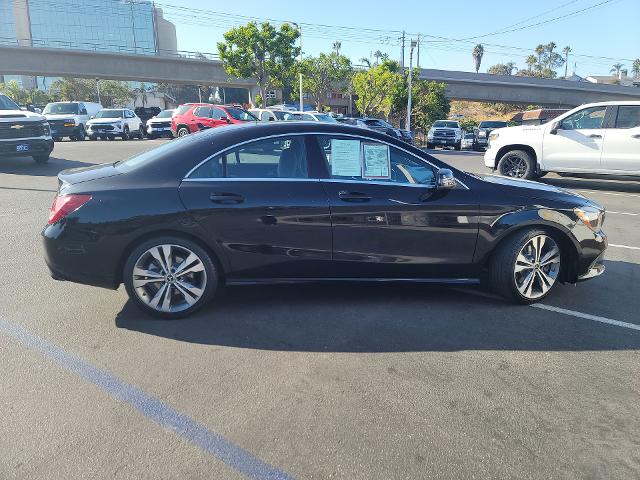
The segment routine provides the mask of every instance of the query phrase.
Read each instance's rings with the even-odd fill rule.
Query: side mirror
[[[436,176],[436,187],[439,189],[452,189],[456,187],[456,180],[451,169],[442,168],[437,171]]]
[[[90,118],[90,119],[94,119],[95,117],[95,115],[91,115]]]
[[[226,116],[221,116],[220,119],[222,121],[226,121],[224,122],[230,123],[230,121],[228,117]]]
[[[269,117],[268,121],[275,121],[275,118],[271,117]]]
[[[557,134],[559,129],[561,129],[561,122],[557,121],[552,123],[551,128],[549,132],[550,134],[555,135]]]

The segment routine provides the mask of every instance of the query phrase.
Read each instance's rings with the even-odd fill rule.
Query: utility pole
[[[301,27],[298,27],[300,36],[300,46],[299,61],[300,65],[299,80],[299,102],[300,112],[304,111],[303,98],[303,85],[302,62],[302,32]]]
[[[405,41],[405,31],[402,32],[402,37],[400,38],[401,42],[401,48],[400,63],[400,67],[403,68],[404,68],[404,61]]]
[[[417,68],[420,69],[420,47],[421,41],[420,34],[418,34],[417,47]]]
[[[413,51],[417,44],[416,40],[411,40],[410,47],[409,69],[408,82],[408,96],[407,109],[406,124],[405,128],[408,130],[411,130],[411,119],[412,97],[412,69]]]
[[[101,100],[100,89],[99,84],[100,80],[101,79],[97,78],[94,80],[96,81],[96,85],[97,93],[98,103],[101,104]]]

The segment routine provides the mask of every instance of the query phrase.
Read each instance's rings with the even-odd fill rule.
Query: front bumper
[[[430,140],[428,140],[428,143],[438,146],[454,146],[458,145],[461,141],[461,140],[453,138],[441,138],[435,137]]]
[[[88,125],[86,129],[86,133],[91,136],[114,136],[122,134],[122,127],[118,125],[112,125],[113,128],[111,129],[96,125]]]
[[[54,147],[54,142],[52,138],[42,137],[40,138],[19,139],[5,140],[0,141],[0,156],[22,156],[45,155],[51,153]]]
[[[57,125],[52,124],[50,128],[51,128],[51,133],[52,137],[57,138],[70,137],[77,136],[80,130],[80,126],[78,125],[71,126]]]
[[[172,136],[172,130],[170,126],[163,126],[147,125],[146,130],[147,134],[152,135],[161,136],[163,135]]]
[[[496,168],[496,158],[497,150],[493,148],[491,144],[489,143],[484,155],[484,162],[485,166],[489,168],[494,169]]]

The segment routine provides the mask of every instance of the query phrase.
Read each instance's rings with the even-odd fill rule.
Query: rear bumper
[[[54,145],[53,139],[49,138],[33,138],[27,139],[6,140],[0,141],[0,156],[23,156],[44,155],[49,154],[53,151]],[[28,146],[26,150],[24,150],[24,145]]]

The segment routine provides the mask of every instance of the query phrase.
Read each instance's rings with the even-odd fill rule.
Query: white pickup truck
[[[583,105],[572,110],[543,125],[527,125],[503,128],[492,131],[489,137],[489,145],[484,157],[484,162],[486,166],[505,176],[529,179],[534,179],[549,172],[602,174],[607,175],[640,175],[640,101],[629,101],[627,102],[604,102]]]

